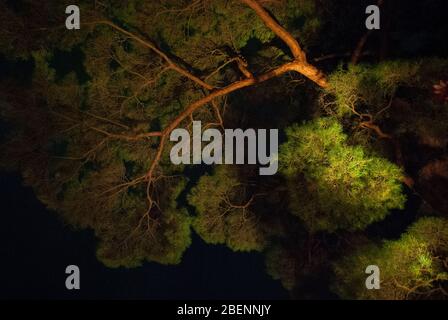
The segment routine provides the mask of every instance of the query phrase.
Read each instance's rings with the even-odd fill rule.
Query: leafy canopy
[[[193,221],[193,228],[207,243],[216,244],[225,244],[230,248],[236,251],[262,250],[265,244],[266,239],[262,229],[260,227],[259,220],[251,207],[254,198],[248,194],[248,189],[243,182],[238,179],[237,171],[228,166],[220,166],[215,168],[213,174],[201,177],[196,187],[193,188],[188,198],[191,205],[195,207],[197,214]]]
[[[444,218],[426,217],[419,220],[398,240],[386,241],[381,245],[371,244],[359,247],[353,253],[334,264],[336,279],[334,289],[342,298],[351,299],[414,299],[443,297],[443,290],[447,291],[448,269],[447,265],[448,253],[448,220]],[[366,278],[365,269],[369,265],[376,265],[380,268],[381,290],[367,290],[364,284]]]
[[[280,162],[281,170],[288,182],[290,189],[291,211],[302,219],[308,228],[312,231],[334,231],[338,229],[353,230],[361,230],[371,223],[384,219],[391,209],[403,208],[405,201],[400,182],[402,172],[397,166],[384,159],[366,153],[362,147],[349,145],[340,125],[336,120],[329,118],[322,118],[301,126],[295,125],[286,130],[287,142],[280,147]]]

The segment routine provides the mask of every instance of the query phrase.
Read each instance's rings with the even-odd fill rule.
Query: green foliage
[[[337,262],[334,267],[335,273],[334,289],[342,298],[351,299],[414,299],[443,297],[443,290],[447,290],[448,280],[448,270],[445,262],[448,257],[448,219],[428,217],[419,219],[399,240],[386,241],[380,246],[371,244],[357,248],[353,253]],[[368,290],[365,286],[365,280],[367,276],[364,272],[365,268],[370,265],[376,265],[380,268],[381,290]]]
[[[322,118],[302,126],[294,126],[286,130],[288,140],[280,149],[280,163],[282,172],[288,180],[292,212],[300,217],[311,231],[327,230],[331,232],[339,229],[354,230],[361,230],[373,222],[382,220],[388,214],[389,210],[404,207],[405,198],[401,191],[400,179],[402,175],[401,170],[396,166],[384,159],[368,155],[360,146],[351,146],[347,144],[347,137],[342,131],[342,126],[334,120]]]
[[[184,251],[191,245],[190,226],[190,218],[185,210],[168,209],[164,211],[162,217],[156,221],[143,221],[137,220],[135,216],[125,217],[121,219],[114,218],[112,226],[99,229],[95,234],[101,239],[97,252],[97,258],[107,266],[112,268],[119,267],[133,267],[140,266],[143,261],[151,261],[163,264],[180,264]],[[133,223],[136,224],[137,231],[130,234],[130,238],[125,234],[129,229],[129,225]]]
[[[133,188],[112,203],[98,203],[97,214],[91,218],[80,215],[86,207],[79,208],[81,212],[77,212],[78,223],[85,223],[89,221],[89,227],[93,228],[100,241],[97,251],[98,259],[110,267],[133,267],[138,266],[145,261],[153,261],[163,264],[179,264],[183,253],[189,246],[191,242],[190,231],[191,220],[185,208],[179,209],[176,200],[185,185],[181,182],[165,181],[160,187],[164,192],[158,200],[159,206],[148,211],[148,206],[142,199],[145,193],[144,188]],[[93,179],[97,176],[93,171],[78,188],[69,190],[65,196],[69,205],[69,198],[74,197],[73,203],[76,207],[67,208],[71,214],[67,218],[73,217],[73,211],[78,209],[80,196],[86,195],[84,188],[93,184],[87,179]],[[91,206],[96,204],[90,203],[85,206]],[[86,199],[91,202],[95,199]],[[76,224],[77,220],[71,223]]]
[[[49,53],[47,51],[41,50],[39,51],[33,51],[31,55],[32,55],[34,62],[35,67],[34,72],[35,72],[34,77],[40,77],[44,78],[49,82],[54,81],[55,77],[55,70],[50,68],[48,63],[51,57]]]
[[[191,193],[188,198],[191,205],[195,207],[197,214],[193,222],[193,228],[207,243],[216,244],[225,244],[234,251],[243,251],[260,250],[264,247],[266,239],[259,225],[257,217],[251,208],[244,185],[239,181],[236,171],[228,167],[221,166],[216,168],[213,174],[202,176],[196,187],[192,189]],[[248,203],[248,207],[243,207]]]
[[[294,257],[291,252],[279,246],[274,247],[269,249],[266,253],[266,266],[267,272],[272,278],[276,280],[280,280],[284,288],[291,290],[296,286],[297,277],[298,271],[298,267]]]
[[[1,121],[8,124],[8,132],[1,140],[0,166],[21,171],[26,186],[32,186],[38,198],[49,208],[57,212],[73,227],[93,230],[98,240],[97,257],[109,267],[134,267],[148,261],[177,265],[191,242],[191,227],[209,244],[223,244],[236,251],[265,251],[268,272],[290,290],[299,288],[302,279],[314,277],[326,268],[327,244],[319,236],[340,240],[339,230],[360,231],[373,222],[384,219],[390,210],[403,207],[405,200],[401,188],[402,171],[386,160],[373,155],[379,151],[370,136],[364,140],[365,147],[353,146],[362,130],[346,135],[335,119],[321,119],[287,128],[287,140],[280,152],[281,177],[259,177],[252,166],[220,166],[200,178],[193,188],[188,184],[190,171],[184,166],[173,166],[169,159],[170,142],[166,144],[150,185],[145,179],[157,151],[159,137],[135,138],[149,132],[162,130],[189,105],[209,92],[167,66],[167,62],[147,46],[99,21],[109,21],[159,48],[180,66],[218,88],[240,79],[242,75],[233,59],[239,53],[246,58],[251,72],[256,75],[291,60],[289,50],[247,5],[238,0],[128,0],[80,1],[82,29],[69,32],[64,28],[65,8],[69,1],[37,1],[0,2],[0,17],[3,23],[0,39],[0,61],[24,61],[33,67],[28,74],[30,86],[17,85],[13,80],[0,77]],[[355,128],[354,113],[371,113],[377,125],[396,136],[416,134],[422,143],[443,150],[446,145],[448,110],[445,105],[431,99],[432,85],[443,78],[448,66],[446,58],[416,61],[385,62],[375,65],[359,65],[332,72],[324,107],[347,127]],[[315,85],[294,73],[288,74],[213,101],[224,119],[224,127],[285,128],[295,122],[318,117]],[[358,16],[362,4],[341,5],[338,0],[276,0],[260,2],[300,43],[311,59],[332,52],[348,52],[359,37],[347,15]],[[357,259],[364,264],[376,256],[399,261],[398,266],[409,269],[407,276],[419,279],[415,285],[436,277],[440,280],[445,276],[435,255],[447,240],[432,220],[421,220],[400,243],[390,242],[381,247],[371,245]],[[192,119],[216,126],[219,119],[214,108],[204,106],[179,125],[188,129]],[[360,297],[350,285],[366,277],[347,267],[353,273],[343,277],[347,287],[338,289],[342,296]],[[406,113],[392,107],[377,114],[392,102],[394,98],[407,106]],[[393,273],[398,267],[386,265]]]
[[[139,10],[144,9],[144,2],[146,1],[138,0],[127,1],[123,2],[123,1],[110,0],[106,2],[108,2],[110,15],[115,19],[119,21],[123,24],[127,26],[131,26],[137,24],[138,22],[137,18]]]
[[[373,66],[363,65],[350,65],[348,70],[340,69],[330,75],[329,79],[330,85],[330,92],[335,95],[336,105],[336,111],[338,115],[343,115],[352,112],[360,107],[365,106],[380,108],[384,106],[384,102],[391,98],[399,86],[404,85],[411,85],[416,82],[419,68],[419,64],[414,62],[386,62],[381,64]]]
[[[329,91],[335,98],[335,104],[333,111],[340,116],[351,114],[355,111],[361,113],[365,111],[374,114],[387,106],[392,98],[396,96],[398,89],[404,87],[418,89],[427,89],[440,79],[444,74],[448,67],[448,60],[444,59],[427,59],[419,61],[388,61],[373,65],[349,65],[348,69],[340,68],[329,76],[330,87]]]
[[[3,162],[20,164],[26,184],[33,186],[39,198],[49,207],[61,213],[67,222],[77,227],[93,229],[99,239],[98,258],[109,266],[135,266],[146,260],[168,263],[178,263],[183,252],[190,242],[189,231],[191,220],[184,208],[178,208],[175,197],[185,189],[183,183],[158,183],[151,192],[157,203],[149,212],[146,185],[131,183],[145,174],[155,154],[156,141],[129,141],[111,138],[106,133],[134,135],[163,128],[185,107],[202,96],[195,85],[172,70],[167,69],[158,55],[109,27],[101,24],[85,24],[79,32],[66,32],[62,15],[55,16],[55,12],[64,12],[64,2],[38,7],[25,3],[21,18],[9,6],[2,12],[9,18],[11,30],[21,25],[28,26],[34,37],[0,39],[2,43],[18,41],[16,46],[5,46],[2,52],[14,58],[23,57],[34,61],[33,90],[24,96],[29,100],[21,101],[11,91],[10,106],[5,112],[4,118],[17,124],[17,130],[4,147],[7,158]],[[98,7],[86,2],[80,3],[83,23],[101,20],[109,20],[154,43],[186,68],[205,74],[210,73],[251,42],[267,45],[275,35],[262,23],[251,9],[237,1],[104,1]],[[211,207],[211,212],[199,207],[194,226],[204,238],[213,243],[226,243],[234,250],[261,250],[265,243],[265,236],[251,207],[240,209],[239,204],[249,199],[239,196],[240,186],[234,190],[224,183],[222,192],[228,195],[231,203]],[[287,9],[275,5],[271,10],[287,23],[313,16],[313,6],[305,6],[299,11],[297,5],[290,1]],[[271,64],[272,56],[283,60],[284,52],[268,45],[265,56],[258,63],[259,68],[264,68],[263,62]],[[81,52],[76,61],[54,64],[57,53],[71,53],[73,48]],[[229,65],[223,72],[218,72],[210,81],[226,83],[237,75]],[[166,150],[160,168],[165,175],[178,174],[184,169],[173,167],[166,159]],[[215,233],[213,228],[205,235],[209,227],[207,217],[219,214],[218,221],[225,227]],[[213,112],[205,111],[194,115],[199,119],[213,121]],[[44,25],[33,16],[33,10],[49,18]],[[200,186],[212,177],[204,177],[195,192],[203,192]],[[80,83],[78,74],[86,74],[87,81]],[[221,207],[229,211],[221,218]],[[23,104],[28,106],[27,112],[21,112]],[[38,32],[45,32],[46,37],[41,37]],[[19,162],[10,159],[26,159]]]

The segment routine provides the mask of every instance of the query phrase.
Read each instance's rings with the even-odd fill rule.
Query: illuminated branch
[[[289,62],[273,70],[256,77],[244,79],[233,83],[224,88],[213,91],[208,95],[192,103],[186,108],[166,127],[162,131],[158,149],[155,157],[147,174],[147,180],[152,181],[154,171],[162,155],[165,143],[171,132],[175,129],[187,118],[198,109],[207,104],[212,102],[215,99],[247,87],[263,82],[291,71],[295,71],[300,67],[298,62]]]
[[[324,74],[314,66],[308,63],[305,52],[303,51],[298,42],[289,32],[276,22],[274,18],[255,0],[240,0],[254,10],[255,12],[268,28],[272,30],[281,40],[285,42],[290,49],[295,61],[294,69],[293,70],[303,75],[313,81],[321,87],[326,88],[328,84]]]
[[[297,41],[289,32],[276,22],[274,18],[255,0],[240,0],[254,10],[265,25],[270,29],[281,39],[287,44],[292,53],[294,60],[284,64],[268,72],[258,75],[253,75],[241,61],[237,61],[240,71],[244,74],[245,78],[230,84],[222,88],[214,88],[175,63],[163,52],[153,44],[126,30],[109,21],[105,20],[88,23],[86,24],[102,24],[107,25],[138,42],[142,45],[150,49],[158,55],[167,63],[169,68],[174,70],[198,84],[209,92],[206,96],[192,103],[188,106],[167,125],[162,131],[146,133],[131,136],[127,135],[111,133],[98,128],[90,128],[111,138],[121,139],[131,141],[143,139],[150,137],[159,137],[158,147],[147,172],[144,177],[140,177],[130,182],[116,187],[109,191],[126,189],[128,187],[143,182],[147,182],[147,193],[150,206],[152,205],[149,189],[156,179],[154,173],[160,161],[167,141],[171,132],[179,126],[186,119],[190,117],[198,109],[210,103],[213,105],[215,99],[225,96],[231,93],[257,84],[282,75],[289,72],[297,72],[313,81],[322,88],[328,87],[328,85],[325,75],[315,67],[307,62],[305,54]]]
[[[306,56],[299,44],[296,40],[289,32],[276,22],[274,18],[255,0],[240,0],[244,3],[255,11],[255,12],[264,23],[270,29],[283,41],[288,45],[294,58],[299,61],[306,62]]]

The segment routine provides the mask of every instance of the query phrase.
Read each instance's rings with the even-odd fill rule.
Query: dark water
[[[265,273],[263,258],[260,254],[247,254],[235,253],[221,246],[210,246],[194,235],[193,243],[185,255],[182,263],[177,266],[163,266],[153,263],[147,263],[142,267],[134,269],[107,269],[95,259],[95,239],[90,231],[73,231],[62,223],[55,214],[47,211],[36,199],[31,189],[22,187],[18,176],[2,174],[0,178],[0,200],[1,206],[0,235],[0,299],[23,298],[38,299],[60,298],[67,299],[219,299],[288,299],[288,295],[279,282],[273,280]],[[65,289],[65,267],[71,264],[79,266],[81,273],[81,290],[69,291]]]

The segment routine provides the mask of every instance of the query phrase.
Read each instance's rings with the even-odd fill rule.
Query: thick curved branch
[[[217,98],[224,96],[236,91],[268,80],[282,75],[288,72],[295,71],[310,79],[323,88],[327,87],[328,85],[325,75],[315,67],[306,61],[306,56],[299,44],[289,32],[276,22],[274,18],[255,0],[241,0],[256,12],[268,28],[269,28],[288,45],[294,57],[294,61],[282,65],[266,73],[256,76],[253,75],[244,67],[242,71],[246,78],[235,82],[223,88],[217,89],[206,83],[175,63],[164,53],[153,44],[139,37],[109,21],[96,21],[89,24],[104,24],[109,26],[149,48],[165,60],[169,67],[195,82],[211,92],[204,97],[194,102],[187,107],[167,126],[161,132],[148,133],[136,136],[117,135],[106,132],[101,132],[110,137],[131,140],[152,137],[160,137],[157,151],[145,176],[138,179],[132,183],[139,183],[145,180],[148,184],[147,189],[155,181],[154,177],[154,173],[161,159],[166,143],[171,132],[175,129],[186,119],[192,115],[195,111],[203,106],[213,102]]]
[[[219,97],[227,95],[233,92],[252,85],[263,82],[291,71],[310,73],[310,71],[305,69],[299,62],[289,62],[273,70],[258,76],[241,80],[233,83],[223,88],[213,91],[208,95],[194,102],[181,112],[162,132],[163,135],[167,135],[171,133],[171,131],[178,127],[182,121],[199,108]]]
[[[255,12],[269,29],[270,29],[281,39],[285,42],[290,49],[292,54],[295,59],[301,61],[306,62],[306,56],[304,52],[301,48],[299,44],[294,37],[275,20],[269,13],[266,9],[255,0],[240,0],[244,3],[255,11]]]
[[[212,102],[215,99],[224,96],[241,89],[259,83],[263,82],[291,71],[296,71],[299,67],[297,62],[292,62],[283,65],[271,71],[256,77],[244,79],[233,83],[224,88],[213,91],[208,95],[194,102],[187,107],[166,127],[162,131],[160,135],[159,147],[148,171],[146,178],[149,182],[152,180],[154,171],[161,159],[166,141],[171,132],[175,129],[187,118],[198,109],[207,104]]]
[[[324,74],[314,66],[307,62],[306,55],[295,38],[272,17],[266,9],[255,0],[240,0],[244,3],[255,11],[255,12],[268,28],[272,30],[277,36],[285,42],[290,49],[294,58],[295,63],[294,67],[294,71],[298,72],[313,81],[321,87],[324,88],[328,86],[328,83]]]
[[[299,73],[310,79],[323,88],[327,87],[328,85],[325,75],[315,67],[306,61],[306,56],[299,44],[289,32],[277,23],[263,7],[255,0],[241,0],[256,12],[266,25],[289,46],[295,59],[293,62],[287,63],[273,70],[258,76],[249,76],[245,79],[235,82],[223,88],[215,90],[208,95],[192,103],[186,108],[166,127],[162,131],[158,149],[146,176],[146,180],[151,183],[154,171],[161,159],[166,141],[171,132],[178,127],[181,123],[198,109],[203,106],[211,102],[215,99],[229,94],[233,92],[252,85],[263,82],[288,72],[294,71]]]

